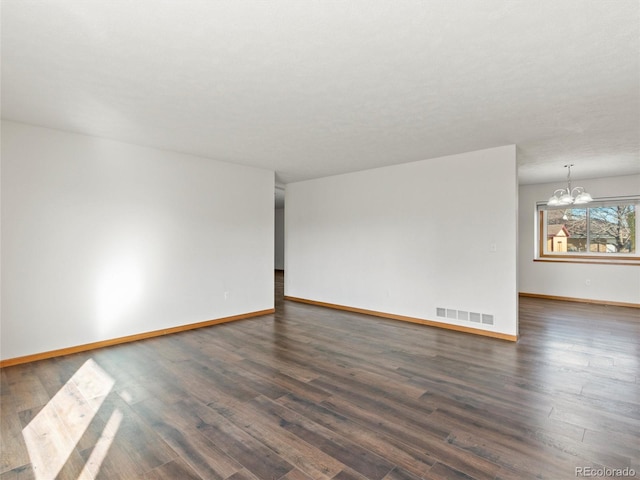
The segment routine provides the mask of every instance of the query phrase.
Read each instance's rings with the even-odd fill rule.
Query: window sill
[[[640,258],[626,258],[610,259],[612,258],[605,259],[582,257],[583,258],[553,257],[546,256],[541,258],[534,258],[533,261],[536,262],[561,263],[572,263],[591,264],[614,265],[640,266]]]

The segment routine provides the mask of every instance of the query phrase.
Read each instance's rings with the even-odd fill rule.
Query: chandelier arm
[[[567,189],[562,188],[555,190],[553,195],[549,200],[548,205],[553,206],[564,206],[574,204],[583,204],[591,202],[593,200],[590,194],[589,195],[583,187],[574,187],[572,190],[571,181],[571,168],[574,164],[567,164],[563,166],[567,169]]]

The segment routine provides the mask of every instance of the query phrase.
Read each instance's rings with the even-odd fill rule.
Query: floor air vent
[[[436,313],[437,317],[452,319],[456,319],[461,321],[477,323],[481,323],[487,325],[494,325],[494,315],[482,313],[451,309],[442,307],[436,307]]]
[[[482,314],[482,323],[485,324],[493,325],[494,321],[494,319],[493,315],[487,314]]]

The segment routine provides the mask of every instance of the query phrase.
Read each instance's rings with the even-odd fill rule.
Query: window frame
[[[536,240],[537,246],[534,261],[549,262],[584,263],[618,264],[640,266],[640,214],[640,196],[597,198],[588,204],[578,205],[568,205],[564,207],[548,207],[546,202],[540,202],[536,204],[537,225]],[[623,253],[569,252],[555,253],[546,251],[547,238],[547,229],[545,212],[552,210],[557,210],[574,208],[589,209],[612,204],[635,204],[635,220],[636,224],[635,231],[635,244],[636,252],[632,254]],[[587,234],[590,238],[589,224],[587,222]]]

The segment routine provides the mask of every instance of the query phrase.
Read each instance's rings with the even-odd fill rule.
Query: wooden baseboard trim
[[[0,368],[22,364],[50,358],[62,356],[111,346],[126,343],[147,339],[215,325],[246,319],[265,315],[275,313],[275,309],[264,310],[242,314],[185,325],[158,330],[101,341],[34,354],[25,356],[2,360],[0,362]]]
[[[632,303],[610,301],[591,299],[572,297],[559,296],[521,292],[520,291],[519,296],[524,297],[536,298],[552,300],[569,301],[569,302],[586,303],[600,305],[613,306],[617,306],[633,308],[640,308],[640,304]]]
[[[351,312],[358,313],[407,322],[461,332],[468,333],[515,342],[518,340],[517,335],[511,335],[479,329],[450,324],[395,314],[376,311],[324,302],[306,299],[297,297],[285,296],[286,300]]]

